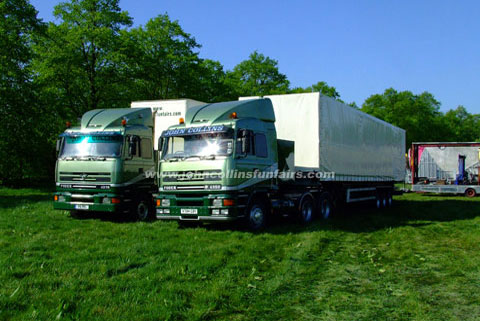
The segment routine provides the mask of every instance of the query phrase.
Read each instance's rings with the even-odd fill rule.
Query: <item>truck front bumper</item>
[[[163,220],[167,220],[188,221],[224,221],[222,222],[229,221],[234,221],[238,219],[238,217],[220,216],[197,216],[173,215],[157,214],[157,219]]]
[[[238,204],[238,199],[235,195],[225,194],[206,194],[193,197],[188,194],[181,194],[165,193],[156,196],[156,215],[157,219],[164,220],[193,221],[234,221],[244,216],[244,206]],[[223,199],[233,200],[233,204],[223,205]],[[222,201],[222,204],[214,204],[213,200]],[[168,200],[168,204],[164,204],[164,200]]]
[[[124,212],[129,210],[129,202],[121,196],[112,194],[82,194],[87,199],[79,201],[74,198],[79,195],[67,192],[56,192],[54,196],[53,208],[60,210],[102,212]],[[106,199],[114,199],[119,200],[119,203],[108,203],[104,201]]]

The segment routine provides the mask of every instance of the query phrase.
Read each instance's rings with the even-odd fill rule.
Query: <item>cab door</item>
[[[237,186],[241,189],[268,185],[269,187],[271,184],[271,167],[272,163],[270,155],[267,133],[263,130],[243,129],[242,128],[237,131],[236,146],[236,177],[235,181]]]
[[[135,135],[127,136],[126,150],[125,151],[124,174],[124,183],[138,183],[151,185],[153,183],[155,175],[155,166],[151,137],[143,137]]]

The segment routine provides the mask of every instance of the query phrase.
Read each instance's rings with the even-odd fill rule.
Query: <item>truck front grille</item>
[[[162,173],[164,182],[183,182],[204,181],[217,181],[221,180],[221,176],[222,170],[193,170],[191,171],[179,171],[175,172],[171,171]]]
[[[109,182],[111,181],[111,177],[110,173],[104,173],[94,172],[90,173],[86,172],[60,172],[60,181],[79,182]]]

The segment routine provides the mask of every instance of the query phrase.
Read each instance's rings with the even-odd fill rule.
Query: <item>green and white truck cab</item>
[[[110,109],[92,110],[83,115],[80,127],[67,129],[61,136],[57,143],[58,155],[55,174],[57,191],[54,195],[54,209],[73,211],[131,212],[144,221],[152,213],[153,205],[152,193],[157,189],[154,176],[156,163],[156,154],[153,149],[153,128],[152,113],[150,108],[136,108],[134,109]]]
[[[254,193],[267,193],[272,187],[274,179],[251,178],[253,172],[274,171],[277,166],[277,143],[274,124],[275,119],[270,99],[256,99],[212,104],[196,107],[187,111],[185,119],[181,124],[171,127],[162,134],[163,144],[159,179],[160,193],[157,197],[157,219],[222,221],[233,220],[244,216],[245,208]]]

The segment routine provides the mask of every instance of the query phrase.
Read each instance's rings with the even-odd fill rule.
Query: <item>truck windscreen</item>
[[[123,137],[119,135],[99,136],[98,135],[90,136],[77,136],[65,137],[62,149],[60,153],[60,158],[67,157],[120,157],[123,143]]]
[[[162,158],[166,160],[176,158],[185,159],[191,157],[196,157],[227,156],[231,154],[233,150],[233,138],[231,133],[211,133],[207,134],[203,134],[180,136],[172,136],[165,139]]]

